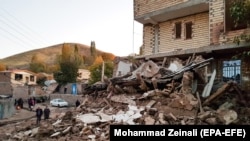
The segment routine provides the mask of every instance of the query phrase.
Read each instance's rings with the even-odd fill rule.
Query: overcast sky
[[[70,42],[73,43],[79,43],[89,45],[91,41],[95,41],[97,49],[115,54],[119,56],[126,56],[132,53],[139,53],[139,48],[142,44],[142,25],[134,20],[133,15],[133,0],[0,0],[0,42],[1,44],[0,59],[19,53],[35,49],[42,48],[57,44]]]

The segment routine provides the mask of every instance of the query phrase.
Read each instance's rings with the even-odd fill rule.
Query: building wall
[[[162,52],[166,52],[173,51],[177,49],[183,49],[196,48],[209,45],[209,30],[208,17],[208,13],[200,13],[202,14],[198,14],[173,20],[162,23],[160,23],[159,36],[159,51]],[[192,39],[185,39],[184,31],[185,29],[184,27],[186,22],[191,22],[193,23],[192,28]],[[175,39],[175,35],[174,28],[176,22],[181,22],[182,24],[182,32],[181,39]]]
[[[116,74],[115,76],[120,76],[125,75],[130,72],[131,72],[131,68],[132,64],[130,63],[125,62],[121,61],[118,63]]]
[[[74,83],[69,83],[64,86],[60,88],[59,93],[64,94],[72,94],[72,84]],[[80,83],[76,83],[77,90],[77,94],[81,94],[82,92],[82,85],[84,85]]]
[[[226,19],[226,5],[225,0],[213,0],[209,2],[209,13],[202,13],[198,14],[171,20],[163,22],[158,24],[159,28],[158,33],[155,32],[156,25],[148,24],[143,26],[143,42],[142,51],[143,55],[148,55],[160,52],[168,52],[173,51],[177,49],[181,49],[196,48],[203,47],[211,45],[234,44],[233,41],[234,37],[239,35],[243,33],[250,34],[250,28],[231,31],[225,31]],[[143,14],[145,14],[149,12],[156,11],[162,8],[172,6],[179,3],[184,2],[183,0],[176,1],[170,0],[147,0],[135,0],[135,13],[139,9],[136,9],[136,4],[139,4],[140,9],[139,11],[144,11]],[[184,40],[184,26],[182,26],[182,39],[174,39],[174,23],[180,21],[184,24],[184,23],[192,20],[194,24],[192,28],[193,36],[191,40]],[[158,40],[156,41],[157,38],[154,37],[158,36]],[[159,47],[156,46],[159,45]]]
[[[243,62],[242,60],[242,69],[241,67],[242,71],[241,69],[242,75],[241,80],[242,84],[241,85],[244,90],[250,92],[250,62],[248,60],[244,60]]]
[[[17,81],[16,79],[15,81],[15,74],[17,73],[12,73],[11,76],[11,83],[14,84],[18,84],[22,85],[26,84],[26,81],[27,83],[26,78],[27,76],[28,78],[28,83],[27,84],[30,85],[35,85],[36,83],[36,77],[37,76],[26,73],[19,73],[17,74],[22,74],[22,79]],[[34,76],[34,81],[30,81],[30,77],[33,76]]]
[[[153,53],[154,41],[154,30],[153,25],[144,25],[143,30],[143,40],[142,53],[145,55],[151,54]]]
[[[13,98],[10,98],[6,99],[0,99],[0,119],[8,118],[12,116],[15,112],[14,100]]]
[[[225,26],[226,24],[226,13],[225,0],[214,0],[210,2],[209,7],[210,10],[209,11],[210,37],[210,44],[213,45],[226,44],[226,43],[230,44],[232,43],[235,36],[238,36],[244,33],[246,34],[250,34],[250,28],[237,30],[227,31]]]
[[[13,91],[11,84],[7,82],[6,83],[4,82],[0,82],[0,95],[11,94],[13,93],[12,89]]]
[[[190,0],[134,0],[134,14],[135,16],[139,16],[145,14],[168,7],[176,5],[184,2],[189,1]]]
[[[79,68],[78,73],[80,73],[80,75],[81,76],[77,77],[77,79],[82,80],[88,80],[90,77],[90,71],[85,69],[80,69]]]
[[[0,75],[0,82],[4,82],[5,83],[10,82],[11,74],[10,72],[1,72]]]
[[[31,94],[30,94],[28,86],[14,86],[13,89],[13,98],[17,99],[22,98],[24,101],[28,99],[29,98]]]
[[[183,49],[196,48],[209,45],[209,26],[208,22],[209,20],[208,16],[209,17],[208,13],[202,13],[198,14],[189,16],[164,22],[159,24],[159,28],[158,33],[155,33],[155,27],[157,26],[151,25],[145,25],[144,28],[143,49],[143,54],[146,55],[159,52],[168,52],[173,51],[177,49]],[[184,34],[184,30],[185,30],[184,26],[186,22],[190,22],[190,21],[193,23],[192,28],[192,39],[185,39]],[[182,35],[181,39],[175,39],[175,37],[174,26],[176,22],[182,22]],[[155,43],[155,36],[158,36],[158,42],[157,40]],[[157,41],[157,43],[159,47],[155,49],[156,45],[156,43]]]
[[[219,44],[220,35],[224,32],[224,28],[225,12],[224,0],[214,0],[210,2],[209,7],[209,15],[210,33],[210,44]]]

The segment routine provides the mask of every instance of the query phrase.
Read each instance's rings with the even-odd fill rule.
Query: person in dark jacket
[[[18,107],[19,105],[22,110],[23,108],[23,103],[24,103],[22,98],[19,98],[17,102],[18,102]]]
[[[37,123],[36,121],[37,125],[39,125],[40,124],[41,118],[43,114],[43,111],[39,106],[36,110]]]
[[[80,101],[77,99],[75,105],[76,105],[76,109],[80,104]]]
[[[50,119],[49,118],[50,112],[50,110],[47,105],[44,110],[44,120]]]

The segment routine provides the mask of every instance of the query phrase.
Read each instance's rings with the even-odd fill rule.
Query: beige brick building
[[[216,78],[219,80],[225,81],[231,78],[237,81],[243,89],[249,92],[250,90],[250,62],[240,57],[236,59],[231,59],[236,55],[245,51],[249,51],[250,43],[242,40],[239,45],[235,44],[233,41],[234,37],[243,34],[250,35],[250,29],[248,25],[237,28],[235,28],[229,13],[229,9],[233,0],[134,0],[134,19],[143,25],[143,36],[142,55],[136,58],[140,59],[144,58],[154,60],[163,60],[164,57],[172,58],[176,57],[186,59],[192,54],[201,55],[205,58],[209,58],[213,57],[214,59],[210,64],[207,70],[210,74],[215,68],[217,71]]]

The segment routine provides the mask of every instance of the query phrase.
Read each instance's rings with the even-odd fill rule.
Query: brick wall
[[[186,17],[173,20],[165,22],[160,24],[160,45],[159,43],[160,52],[167,52],[182,48],[183,49],[196,48],[209,45],[209,41],[208,38],[209,34],[208,19],[208,13],[201,13],[203,14],[199,14]],[[192,28],[192,39],[188,39],[186,40],[184,36],[184,32],[185,28],[184,27],[186,22],[191,22],[193,23]],[[181,39],[175,39],[175,37],[174,26],[176,22],[181,22],[182,24],[182,32]]]
[[[188,1],[189,0],[134,0],[134,14],[135,16],[139,16],[145,14],[165,8],[172,6]]]
[[[242,84],[242,88],[244,88],[244,90],[250,92],[250,62],[247,60],[243,60],[242,63],[242,69],[241,67],[242,71],[241,69],[242,75],[241,80]]]
[[[238,36],[242,34],[248,34],[249,36],[250,32],[250,28],[246,28],[246,29],[235,30],[233,31],[229,31],[225,33],[220,35],[220,40],[219,40],[221,44],[229,43],[233,43],[233,40],[235,36]]]
[[[209,34],[208,13],[199,13],[201,14],[192,15],[190,16],[177,19],[164,22],[159,24],[159,34],[155,35],[154,29],[155,29],[153,25],[149,26],[151,25],[144,26],[143,50],[144,55],[152,54],[154,50],[155,45],[154,40],[155,42],[155,36],[158,36],[159,53],[160,52],[168,52],[173,51],[176,49],[181,49],[179,48],[185,49],[192,48],[196,48],[209,45]],[[184,26],[186,22],[190,22],[191,21],[193,23],[192,28],[192,39],[185,40],[184,36]],[[177,22],[182,22],[182,35],[181,39],[175,39],[174,36],[175,35],[174,28],[174,24]]]
[[[143,53],[145,55],[151,54],[153,53],[154,41],[154,30],[153,25],[144,25],[143,30],[143,47],[142,45],[143,49],[142,47]]]
[[[209,14],[210,32],[210,44],[219,44],[220,34],[222,34],[224,32],[224,28],[225,12],[224,1],[222,0],[212,0],[209,5]]]

